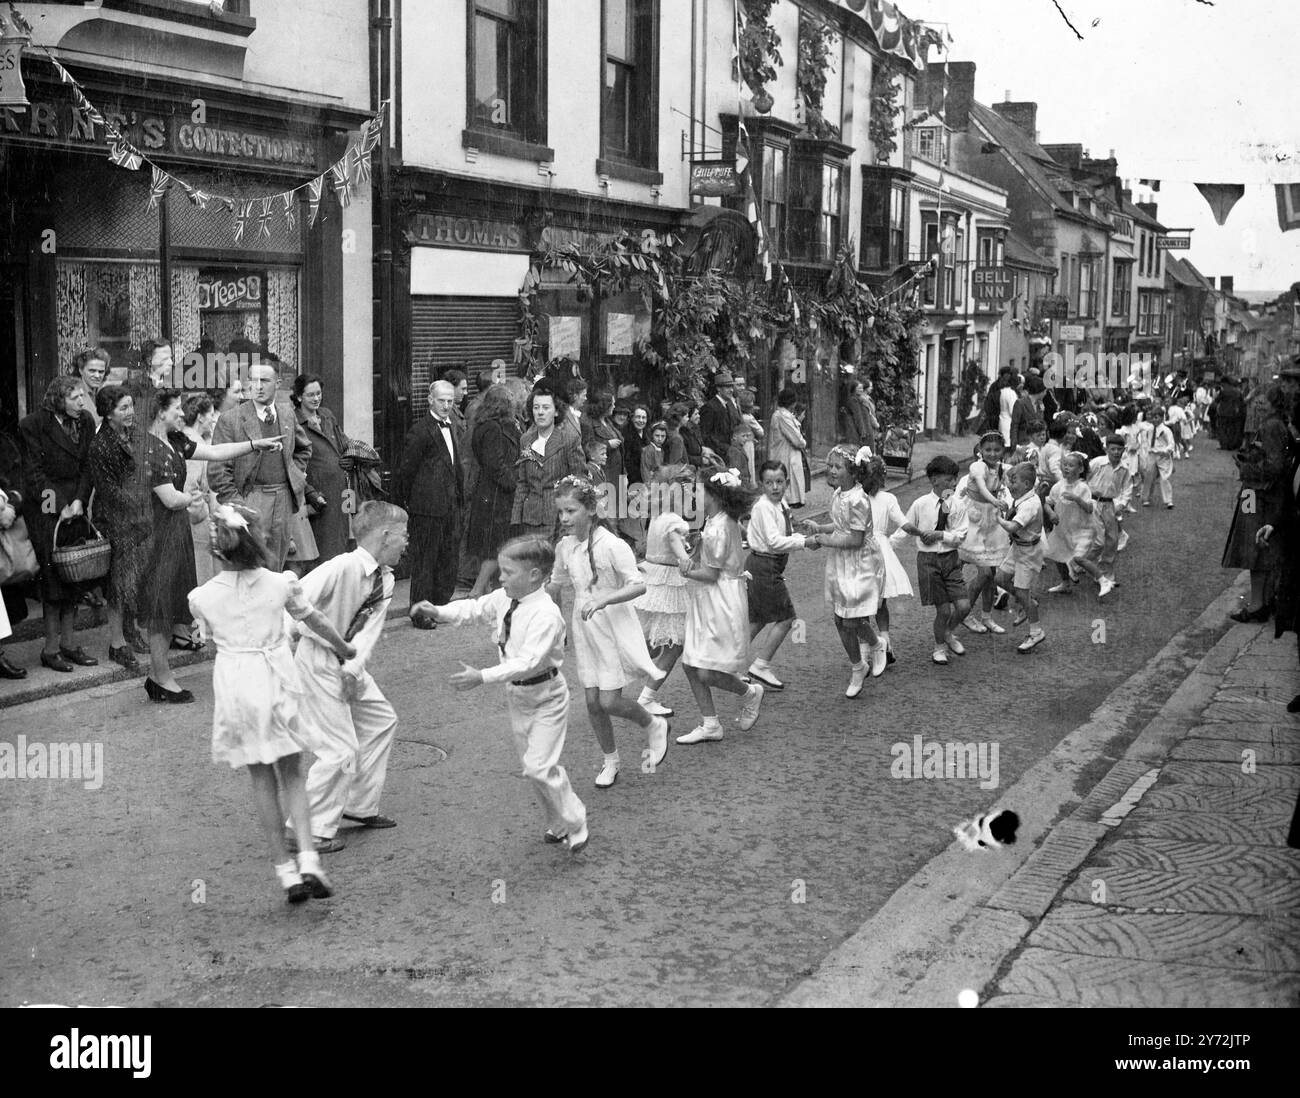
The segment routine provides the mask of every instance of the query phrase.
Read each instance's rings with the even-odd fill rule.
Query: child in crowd
[[[744,445],[749,476],[749,482],[757,485],[759,476],[756,467],[756,458],[757,446],[764,440],[764,431],[756,415],[756,402],[754,390],[742,389],[738,395],[738,403],[743,421],[749,432],[748,437]]]
[[[273,867],[290,903],[331,896],[332,889],[311,843],[311,823],[300,752],[308,745],[300,733],[298,698],[303,690],[284,628],[285,611],[317,634],[337,661],[351,660],[357,653],[325,616],[305,600],[297,577],[268,570],[269,557],[258,524],[257,511],[217,504],[213,496],[209,546],[223,570],[188,596],[190,610],[205,637],[212,637],[218,649],[214,666],[213,760],[249,769],[257,810],[271,853]],[[287,848],[281,823],[286,808],[297,835],[300,852],[296,864]]]
[[[1169,427],[1174,444],[1173,455],[1173,460],[1180,460],[1186,456],[1185,434],[1184,430],[1186,423],[1185,398],[1181,391],[1170,400],[1166,410],[1165,422]]]
[[[1159,481],[1161,497],[1167,509],[1173,509],[1173,496],[1171,480],[1176,442],[1168,424],[1164,422],[1163,409],[1157,404],[1151,407],[1150,418],[1153,429],[1147,472],[1143,483],[1142,506],[1149,507],[1157,477]]]
[[[649,440],[642,449],[641,458],[641,471],[643,484],[648,485],[656,481],[658,470],[663,466],[665,459],[665,451],[668,435],[668,428],[666,422],[658,421],[649,427],[648,436]]]
[[[1178,422],[1177,433],[1183,449],[1184,458],[1193,452],[1192,444],[1196,431],[1196,424],[1193,410],[1189,407],[1191,398],[1185,390],[1178,394],[1175,401],[1175,406],[1181,413],[1181,418]]]
[[[814,535],[811,544],[829,549],[825,570],[825,591],[843,647],[851,662],[850,679],[844,695],[853,699],[861,694],[869,670],[872,678],[883,674],[888,662],[887,646],[881,639],[874,623],[885,580],[885,562],[874,531],[872,507],[862,487],[869,476],[872,453],[866,446],[856,449],[842,444],[831,449],[827,459],[826,483],[834,489],[829,509],[830,524],[805,523],[805,528]]]
[[[685,639],[686,619],[690,603],[688,582],[681,573],[682,566],[690,561],[688,547],[689,527],[683,516],[665,509],[651,520],[647,532],[645,561],[641,565],[647,591],[634,603],[652,658],[659,672],[658,676],[644,687],[637,703],[654,716],[669,717],[674,711],[660,702],[658,694],[682,654]],[[682,485],[683,492],[693,490],[693,485]]]
[[[908,511],[903,525],[893,538],[900,542],[905,534],[916,538],[918,589],[922,605],[933,605],[935,609],[933,632],[935,643],[932,659],[935,664],[948,664],[948,652],[958,655],[966,654],[964,647],[954,634],[955,627],[967,617],[970,608],[962,565],[957,550],[967,536],[966,522],[954,494],[960,468],[951,458],[941,455],[931,459],[925,470],[933,491],[918,498]]]
[[[623,696],[622,691],[634,678],[661,682],[661,672],[652,661],[632,601],[645,594],[646,587],[631,548],[599,521],[599,498],[596,488],[585,479],[569,476],[559,481],[554,495],[562,536],[556,547],[550,590],[556,597],[561,586],[573,586],[572,632],[578,674],[585,691],[588,716],[605,759],[594,783],[601,789],[615,784],[621,765],[610,717],[617,716],[630,721],[647,732],[649,757],[653,768],[661,764],[668,749],[669,722]]]
[[[885,645],[887,665],[896,662],[890,641],[890,614],[888,600],[892,598],[912,597],[913,591],[905,569],[894,550],[890,535],[907,521],[895,495],[885,490],[886,476],[886,464],[880,456],[872,456],[862,486],[871,506],[873,534],[884,563],[884,580],[875,621],[881,644]]]
[[[996,592],[995,571],[1009,552],[1009,538],[997,520],[1010,515],[1012,502],[1007,480],[1011,467],[1002,463],[1004,444],[1000,431],[989,431],[982,436],[976,448],[977,458],[956,488],[956,497],[965,514],[967,534],[957,553],[963,564],[971,610],[964,623],[967,629],[979,634],[1006,632],[992,617],[991,613]]]
[[[1133,506],[1133,487],[1141,483],[1142,454],[1141,449],[1141,426],[1138,421],[1139,417],[1139,410],[1136,404],[1130,404],[1122,410],[1121,423],[1118,432],[1124,440],[1125,447],[1121,462],[1127,473],[1129,491],[1123,513],[1136,514],[1138,509]]]
[[[1023,443],[1012,455],[1014,462],[1026,461],[1032,464],[1037,465],[1042,449],[1047,444],[1048,433],[1046,424],[1040,420],[1033,420],[1026,429],[1029,441]]]
[[[608,446],[605,440],[593,437],[585,446],[586,461],[585,465],[588,478],[595,484],[602,484],[606,482],[607,476],[606,469],[608,461]]]
[[[997,520],[1010,538],[1010,553],[997,570],[998,585],[1012,590],[1021,608],[1020,614],[1013,622],[1016,626],[1027,620],[1030,632],[1017,648],[1020,653],[1028,653],[1046,638],[1039,622],[1038,604],[1031,594],[1043,566],[1044,550],[1042,542],[1043,506],[1036,490],[1037,470],[1032,464],[1023,463],[1014,467],[1009,478],[1009,485],[1013,500],[1011,517]]]
[[[744,697],[737,724],[741,730],[749,730],[757,721],[764,691],[758,682],[748,685],[740,677],[748,665],[748,601],[743,575],[742,536],[739,520],[750,509],[755,495],[744,486],[737,468],[711,473],[703,483],[705,523],[701,538],[698,563],[688,560],[681,565],[681,574],[691,582],[682,664],[703,719],[700,725],[675,740],[682,745],[723,739],[712,695],[712,687]]]
[[[1119,586],[1114,574],[1116,554],[1127,543],[1127,536],[1122,527],[1122,517],[1131,493],[1131,483],[1128,470],[1123,462],[1127,442],[1121,434],[1111,434],[1106,437],[1106,455],[1092,460],[1088,465],[1087,484],[1093,499],[1096,517],[1101,527],[1101,536],[1098,548],[1098,564],[1104,576],[1109,578],[1112,587]]]
[[[501,660],[494,668],[478,669],[466,664],[450,680],[458,690],[469,690],[485,683],[504,683],[513,738],[523,769],[543,807],[547,825],[543,838],[548,843],[565,843],[574,855],[584,848],[589,838],[585,806],[573,791],[560,760],[567,730],[569,690],[561,669],[564,657],[565,627],[562,611],[545,590],[556,557],[548,540],[534,535],[509,540],[498,552],[501,587],[478,599],[460,600],[440,607],[420,601],[410,611],[431,615],[435,622],[458,625],[471,624],[492,625]]]
[[[767,460],[758,469],[763,492],[754,503],[748,525],[749,554],[745,566],[751,577],[748,594],[750,640],[755,656],[748,670],[749,678],[767,689],[782,690],[785,684],[775,675],[771,662],[793,626],[796,615],[784,577],[790,551],[816,547],[816,541],[809,547],[807,538],[794,532],[790,509],[784,500],[789,473],[783,463]]]
[[[1045,505],[1046,512],[1053,521],[1053,528],[1048,537],[1045,552],[1046,559],[1056,562],[1061,581],[1048,590],[1053,594],[1068,593],[1074,580],[1074,569],[1084,571],[1100,583],[1099,597],[1105,597],[1113,589],[1114,583],[1091,559],[1099,532],[1094,515],[1095,508],[1088,485],[1082,478],[1088,467],[1085,455],[1075,450],[1062,458],[1062,480],[1053,485]]]

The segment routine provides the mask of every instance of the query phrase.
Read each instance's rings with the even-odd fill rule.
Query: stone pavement
[[[148,656],[138,656],[142,670],[134,675],[108,660],[108,627],[92,625],[90,611],[84,607],[79,612],[76,640],[91,656],[100,660],[100,666],[66,673],[49,670],[39,664],[39,655],[43,647],[39,604],[29,603],[30,617],[16,628],[14,637],[3,642],[8,659],[29,671],[23,680],[0,680],[0,709],[58,695],[138,678],[143,682],[148,666]],[[922,478],[926,462],[938,454],[946,454],[964,464],[970,460],[975,441],[974,436],[957,436],[931,440],[918,440],[913,451],[913,480]],[[812,459],[813,487],[808,495],[806,516],[811,517],[826,510],[831,493],[824,479],[824,461]],[[405,618],[409,604],[409,581],[403,580],[398,583],[389,611],[389,618]],[[174,669],[211,659],[214,653],[210,648],[200,653],[171,652],[170,662]],[[887,486],[893,492],[908,481],[892,469]]]
[[[1119,761],[1085,785],[1086,769],[1073,776],[1082,799],[1041,832],[1040,843],[1024,858],[1024,828],[1017,846],[977,858],[948,851],[905,887],[914,897],[893,913],[882,911],[785,1000],[785,1005],[954,1005],[961,990],[974,990],[983,1006],[1300,1006],[1300,853],[1285,844],[1300,781],[1300,718],[1286,712],[1286,704],[1300,689],[1294,637],[1273,640],[1271,624],[1233,627],[1200,662]],[[1011,808],[1030,796],[1031,774],[998,801]],[[1053,764],[1064,773],[1083,756],[1065,751]],[[1000,868],[996,859],[1023,858],[1018,867]],[[934,916],[918,916],[924,905],[946,909]]]

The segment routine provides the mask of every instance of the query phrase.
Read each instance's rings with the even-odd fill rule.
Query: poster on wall
[[[611,313],[607,315],[606,336],[606,353],[610,355],[630,356],[633,352],[636,316],[632,313]]]
[[[551,316],[549,320],[549,334],[548,345],[550,358],[567,357],[579,360],[581,353],[581,318],[574,316]]]

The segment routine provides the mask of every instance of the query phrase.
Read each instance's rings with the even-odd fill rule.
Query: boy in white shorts
[[[998,522],[1009,534],[1011,541],[1010,552],[998,569],[997,582],[1004,588],[1012,588],[1021,608],[1021,614],[1013,624],[1027,619],[1030,631],[1017,649],[1020,653],[1028,653],[1045,639],[1045,633],[1039,624],[1038,605],[1031,592],[1043,567],[1044,559],[1042,504],[1035,489],[1037,471],[1031,463],[1021,463],[1014,467],[1009,479],[1009,485],[1014,501],[1010,518],[999,518]]]

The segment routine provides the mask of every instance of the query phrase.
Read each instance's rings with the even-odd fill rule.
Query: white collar
[[[364,547],[358,546],[354,551],[363,565],[365,576],[371,576],[380,567],[375,558]]]

